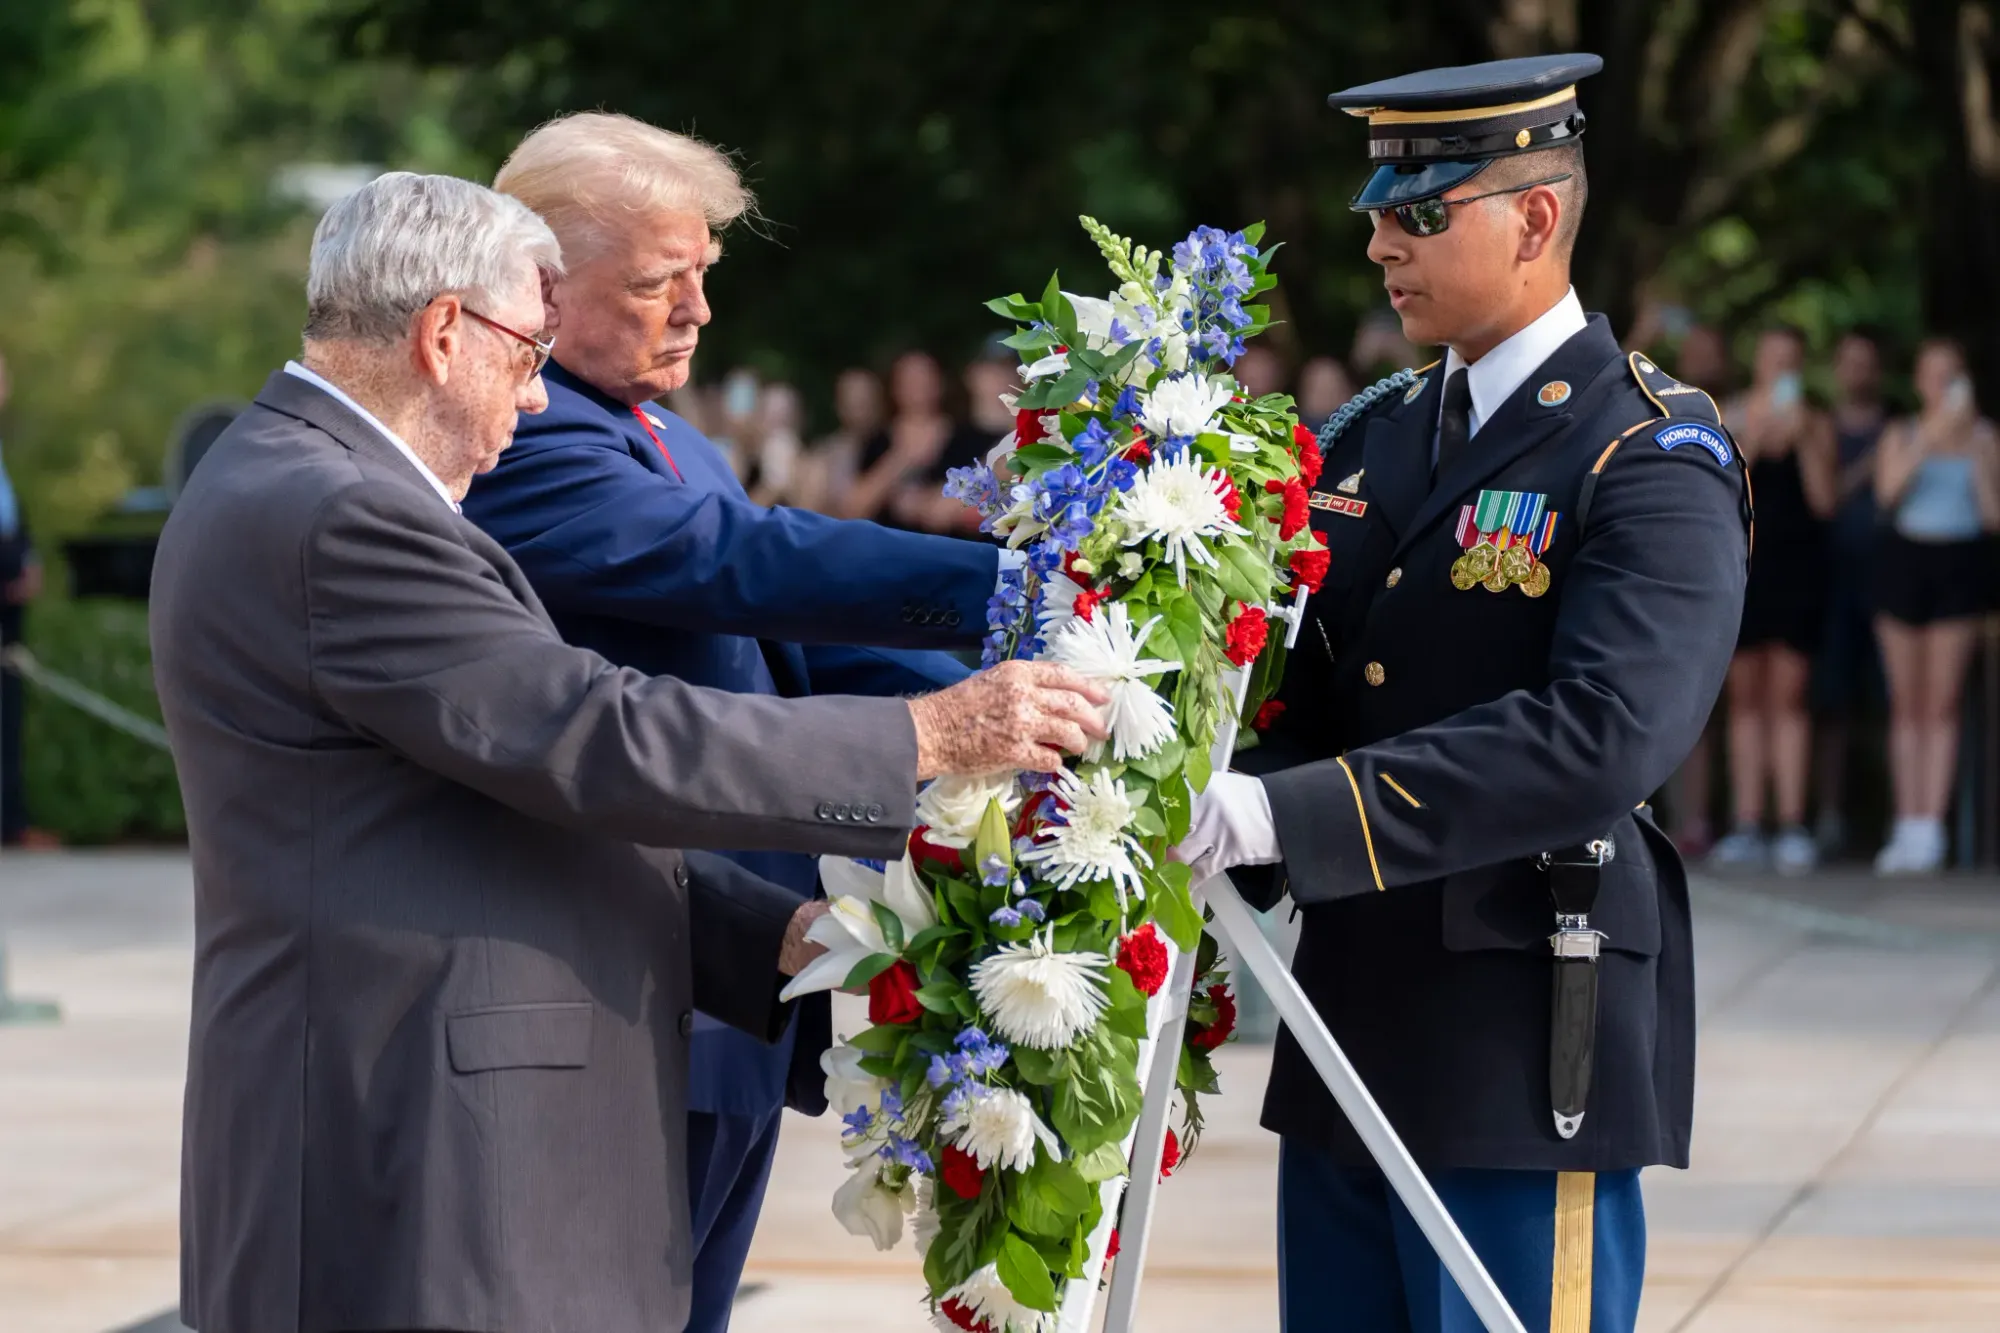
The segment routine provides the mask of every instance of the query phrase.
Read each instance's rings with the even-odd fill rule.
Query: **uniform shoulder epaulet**
[[[1380,402],[1399,392],[1407,393],[1410,387],[1420,382],[1422,375],[1439,363],[1434,362],[1427,366],[1415,369],[1405,368],[1381,379],[1364,389],[1334,412],[1319,432],[1318,445],[1323,452],[1355,421]]]
[[[1663,417],[1691,418],[1716,427],[1724,425],[1721,412],[1710,395],[1700,388],[1680,381],[1667,373],[1643,353],[1635,352],[1628,356],[1629,368],[1640,389]]]

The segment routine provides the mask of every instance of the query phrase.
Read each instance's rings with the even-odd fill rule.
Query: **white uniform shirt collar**
[[[460,504],[451,497],[447,488],[409,445],[357,401],[332,382],[296,361],[287,361],[283,371],[315,386],[352,411],[396,448],[417,470],[426,481],[455,512],[460,512]]]
[[[1560,301],[1524,328],[1509,337],[1468,368],[1471,399],[1470,428],[1475,435],[1483,423],[1491,418],[1523,382],[1564,343],[1587,326],[1587,318],[1572,286]],[[1447,355],[1444,370],[1447,378],[1466,364],[1453,349]]]

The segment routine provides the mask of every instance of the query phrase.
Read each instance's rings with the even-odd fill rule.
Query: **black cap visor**
[[[1472,179],[1487,167],[1494,158],[1474,160],[1437,161],[1419,164],[1387,164],[1378,168],[1350,203],[1352,211],[1367,211],[1385,209],[1430,198]]]

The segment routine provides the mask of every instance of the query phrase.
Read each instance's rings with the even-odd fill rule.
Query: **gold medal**
[[[1549,590],[1551,579],[1547,564],[1537,562],[1528,578],[1520,584],[1524,595],[1534,599],[1543,595]]]
[[[1479,581],[1479,577],[1472,572],[1470,554],[1466,553],[1457,558],[1452,564],[1450,572],[1451,582],[1455,588],[1462,591],[1472,589]]]
[[[1530,575],[1536,563],[1527,549],[1520,545],[1511,545],[1500,555],[1499,568],[1510,583],[1523,583]]]
[[[1493,574],[1499,562],[1499,552],[1488,542],[1483,540],[1467,551],[1464,557],[1468,571],[1475,582],[1483,580]]]
[[[1490,592],[1496,593],[1503,592],[1510,585],[1511,581],[1504,570],[1496,566],[1482,581],[1482,585]]]

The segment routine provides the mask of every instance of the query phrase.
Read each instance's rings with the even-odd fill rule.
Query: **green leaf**
[[[1132,826],[1133,831],[1142,837],[1155,838],[1163,836],[1165,831],[1165,820],[1159,812],[1148,805],[1136,810]]]
[[[865,957],[854,966],[843,983],[843,989],[856,989],[865,986],[877,976],[891,968],[898,960],[896,955],[891,953],[874,953]]]
[[[1106,1017],[1114,1030],[1136,1039],[1147,1037],[1147,1021],[1146,1017],[1147,997],[1140,992],[1126,971],[1118,967],[1109,968],[1107,989],[1110,1001]]]
[[[871,902],[870,906],[872,914],[883,934],[891,953],[900,954],[904,946],[904,933],[901,919],[894,911],[881,902]]]
[[[920,988],[915,993],[919,1003],[932,1012],[949,1015],[956,1012],[955,1000],[965,989],[955,981],[945,978]]]
[[[1182,764],[1185,754],[1185,745],[1177,737],[1166,742],[1151,754],[1132,759],[1132,767],[1158,781],[1163,781]]]
[[[981,912],[978,892],[974,887],[955,878],[947,884],[946,890],[953,913],[960,922],[969,923],[982,922],[985,914]]]
[[[1194,908],[1186,883],[1186,866],[1170,862],[1162,871],[1178,869],[1185,873],[1177,877],[1163,875],[1164,883],[1154,889],[1149,899],[1155,920],[1181,950],[1191,950],[1197,945],[1203,924],[1200,913]]]
[[[1002,318],[1019,322],[1031,322],[1041,318],[1041,305],[1027,302],[1019,292],[990,300],[985,303],[985,308]]]
[[[872,1026],[847,1039],[849,1044],[868,1054],[886,1056],[891,1054],[906,1034],[901,1028],[890,1026]]]
[[[1059,466],[1064,463],[1074,461],[1075,453],[1063,445],[1038,443],[1016,449],[1012,457],[1018,470],[1022,471]]]
[[[1013,350],[1024,352],[1043,352],[1054,344],[1054,336],[1046,329],[1033,328],[1021,330],[1001,340],[1001,344]]]
[[[1123,914],[1115,887],[1110,881],[1097,881],[1088,886],[1088,901],[1090,913],[1099,920],[1109,922],[1121,922]]]
[[[1013,1297],[1023,1305],[1036,1310],[1053,1311],[1056,1305],[1055,1290],[1049,1267],[1034,1247],[1018,1235],[1010,1234],[1004,1238],[996,1263],[999,1277]]]
[[[965,933],[961,927],[949,922],[940,922],[921,931],[907,942],[903,949],[906,954],[915,955],[933,944],[960,936]]]
[[[1062,1052],[1046,1051],[1018,1045],[1011,1050],[1011,1060],[1016,1069],[1027,1082],[1040,1086],[1051,1086],[1065,1070],[1066,1061]]]
[[[1255,604],[1269,600],[1274,579],[1270,564],[1242,543],[1229,543],[1222,546],[1219,553],[1224,569],[1233,569],[1242,581],[1253,590],[1252,595],[1237,599]]]
[[[1205,790],[1212,775],[1212,759],[1209,751],[1204,748],[1190,749],[1184,771],[1189,787],[1197,792]]]
[[[1266,225],[1263,221],[1257,221],[1243,228],[1241,234],[1245,242],[1253,247],[1258,245],[1265,233]]]
[[[1094,1184],[1125,1174],[1128,1168],[1128,1163],[1118,1144],[1114,1142],[1101,1145],[1087,1153],[1078,1154],[1072,1162],[1082,1180]]]

